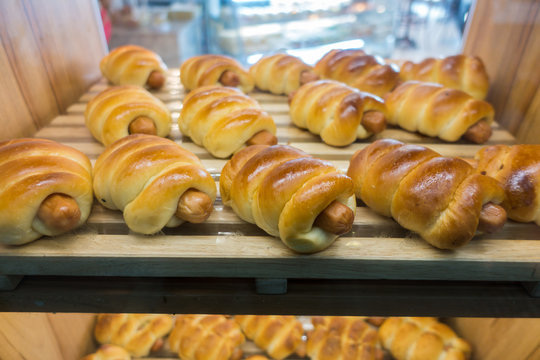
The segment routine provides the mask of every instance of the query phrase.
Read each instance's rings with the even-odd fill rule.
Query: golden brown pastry
[[[470,358],[471,353],[471,349],[468,343],[459,337],[446,325],[439,322],[434,318],[405,317],[401,318],[392,317],[387,319],[379,329],[379,338],[383,347],[390,351],[393,356],[398,360],[428,359],[447,360],[465,360]]]
[[[474,168],[466,162],[458,158],[444,157],[434,151],[418,145],[410,145],[391,139],[375,140],[375,142],[354,154],[351,160],[348,175],[353,179],[356,196],[377,213],[393,218],[403,227],[418,233],[430,244],[441,249],[454,249],[466,244],[475,234],[477,229],[483,232],[494,232],[504,225],[506,218],[506,212],[498,205],[504,200],[504,191],[498,182],[490,177],[475,173]]]
[[[438,59],[432,58],[428,58],[418,63],[407,61],[400,66],[400,71],[399,76],[404,81],[414,80],[437,83],[449,88],[461,90],[469,94],[476,99],[483,100],[487,95],[489,88],[489,79],[482,60],[478,57],[462,55],[456,55]]]
[[[175,326],[169,337],[169,346],[171,350],[178,353],[179,357],[183,360],[239,360],[242,356],[242,351],[240,347],[245,341],[245,337],[242,333],[238,324],[222,315],[178,315],[176,321]]]
[[[314,71],[323,79],[331,79],[339,81],[363,91],[371,93],[378,96],[382,96],[391,91],[397,85],[399,77],[397,65],[387,64],[380,58],[366,54],[363,50],[357,49],[345,49],[347,50],[334,49],[329,52],[315,64]]]
[[[226,164],[222,171],[220,179],[220,188],[222,200],[225,205],[231,206],[238,216],[248,222],[256,224],[271,235],[281,238],[285,245],[297,252],[304,253],[312,253],[325,249],[340,235],[350,231],[356,209],[356,204],[351,179],[339,171],[329,162],[314,158],[300,150],[289,146],[279,145],[271,146],[257,145],[247,147],[234,155]]]
[[[109,344],[105,344],[100,347],[95,353],[87,355],[80,360],[131,360],[131,356],[126,350],[119,346]]]
[[[534,222],[540,226],[540,145],[515,145],[511,146],[501,145],[483,147],[476,155],[475,158],[478,162],[477,167],[477,171],[481,173],[492,177],[499,181],[503,186],[506,194],[506,198],[502,205],[506,210],[510,219],[521,222]]]
[[[91,173],[92,169],[90,161],[86,155],[71,147],[49,140],[33,138],[24,138],[4,141],[0,142],[0,243],[10,245],[21,245],[35,240],[43,236],[55,236],[69,231],[85,223],[92,207],[93,198]]]
[[[258,89],[279,95],[284,94],[288,95],[299,88],[303,84],[313,81],[318,80],[318,75],[315,74],[312,67],[306,64],[299,58],[286,54],[281,53],[262,58],[251,67],[249,71],[255,81],[255,85]]]
[[[254,80],[248,71],[244,69],[240,63],[234,59],[223,55],[212,55],[208,54],[189,58],[180,66],[180,78],[183,85],[188,92],[199,87],[210,85],[233,87],[238,88],[245,93],[250,92],[254,87]]]
[[[260,144],[276,144],[278,140],[275,136],[276,128],[274,121],[260,106],[255,100],[235,89],[231,88],[215,86],[204,86],[191,92],[184,98],[183,107],[178,122],[181,132],[188,136],[198,145],[203,146],[214,156],[220,158],[226,158],[247,145]],[[258,141],[257,137],[262,137]]]
[[[116,48],[103,58],[100,63],[100,69],[103,75],[114,85],[128,85],[147,86],[154,89],[159,89],[164,85],[167,68],[160,56],[153,52],[140,46],[130,45],[127,45]]]
[[[130,134],[141,133],[165,137],[170,133],[171,115],[165,104],[141,87],[126,85],[106,89],[88,102],[85,112],[85,119],[86,125],[96,139],[107,147],[115,141]]]
[[[364,139],[374,134],[383,131],[386,125],[385,115],[386,109],[384,102],[381,98],[355,89],[336,81],[328,80],[321,80],[305,84],[293,95],[290,105],[290,116],[293,123],[300,128],[307,129],[312,133],[320,135],[323,141],[327,144],[335,146],[346,146],[358,139]]]
[[[108,147],[98,158],[94,167],[94,186],[95,196],[102,205],[110,209],[122,211],[127,225],[133,231],[144,234],[153,234],[165,227],[176,227],[185,221],[196,223],[204,222],[213,209],[213,203],[216,197],[216,185],[210,174],[204,169],[199,159],[192,153],[171,140],[151,135],[137,134],[122,138]]]
[[[399,126],[405,130],[413,132],[417,131],[422,134],[434,137],[438,137],[446,141],[453,142],[458,140],[462,137],[476,143],[485,143],[491,135],[491,124],[494,118],[494,109],[489,103],[476,99],[462,91],[443,87],[442,85],[431,83],[424,83],[416,81],[408,81],[399,86],[385,98],[388,116],[388,123]]]
[[[237,315],[234,320],[241,326],[242,330],[248,339],[254,341],[257,346],[265,351],[271,358],[279,360],[283,359],[295,353],[301,357],[305,356],[305,344],[302,338],[303,334],[302,324],[293,316],[283,316],[271,315],[267,316],[257,315]]]
[[[308,333],[307,344],[307,354],[311,360],[373,360],[382,358],[382,351],[377,346],[377,331],[367,323],[365,318],[361,317],[343,316],[317,316],[312,318],[314,329]]]
[[[173,324],[172,316],[168,315],[150,314],[98,314],[96,324],[94,330],[94,335],[97,341],[102,344],[112,344],[120,346],[129,352],[132,356],[139,357],[148,355],[152,351],[157,351],[163,344],[163,338],[171,331]]]

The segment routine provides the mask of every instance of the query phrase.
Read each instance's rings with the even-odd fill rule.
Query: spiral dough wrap
[[[91,164],[87,156],[77,150],[50,140],[30,138],[11,140],[0,142],[0,206],[0,243],[11,245],[18,245],[30,242],[44,235],[55,236],[84,224],[90,212],[93,200],[91,170]],[[66,196],[74,201],[73,205],[79,216],[70,224],[69,228],[52,226],[46,223],[38,214],[42,206],[50,196],[56,194]]]
[[[312,253],[325,249],[339,236],[314,225],[314,221],[332,202],[337,201],[354,215],[356,208],[351,179],[340,172],[329,162],[313,158],[302,151],[288,146],[278,145],[273,146],[257,145],[248,147],[240,151],[225,165],[220,178],[220,187],[223,203],[230,206],[243,220],[256,224],[268,233],[281,239],[289,248],[301,253]]]
[[[180,198],[190,189],[194,189],[207,195],[212,204],[216,197],[216,185],[210,174],[203,168],[199,160],[194,154],[183,148],[171,140],[150,135],[136,134],[121,139],[105,149],[96,162],[94,168],[94,188],[96,197],[102,205],[110,209],[123,211],[125,222],[131,230],[144,234],[152,234],[158,232],[164,227],[174,227],[179,225],[184,221],[175,215]]]

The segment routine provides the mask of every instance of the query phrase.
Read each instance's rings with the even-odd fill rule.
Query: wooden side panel
[[[2,71],[0,77],[0,120],[3,130],[0,135],[0,140],[16,137],[30,136],[73,103],[89,86],[100,78],[99,61],[107,52],[96,1],[82,0],[71,1],[53,0],[45,2],[37,0],[24,1],[0,1],[0,64]]]
[[[525,143],[540,143],[538,134],[540,127],[540,106],[534,106],[535,98],[539,96],[540,74],[538,70],[538,62],[540,58],[540,2],[533,0],[477,0],[469,28],[465,38],[464,53],[481,57],[485,64],[490,77],[491,85],[488,100],[494,105],[496,112],[496,120],[504,127],[517,136],[517,141]]]
[[[47,318],[64,359],[79,359],[83,356],[95,351],[96,345],[94,341],[93,332],[95,318],[95,314],[61,314],[59,313],[53,314],[48,313]]]

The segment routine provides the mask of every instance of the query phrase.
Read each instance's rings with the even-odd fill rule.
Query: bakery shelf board
[[[378,304],[393,304],[402,310],[398,315],[417,315],[442,310],[442,303],[449,303],[449,316],[540,316],[540,299],[529,295],[537,293],[540,276],[540,228],[533,224],[522,224],[510,221],[496,234],[475,237],[469,244],[455,251],[442,251],[434,248],[390,219],[375,214],[364,205],[359,203],[352,231],[341,237],[329,248],[317,254],[299,255],[286,248],[279,239],[269,236],[256,226],[242,221],[217,198],[214,211],[205,224],[184,224],[176,228],[167,228],[157,235],[145,236],[129,232],[120,212],[106,209],[96,202],[86,225],[68,234],[52,238],[44,238],[23,246],[0,246],[0,283],[15,290],[0,292],[0,311],[120,311],[121,304],[134,311],[142,311],[138,303],[150,306],[144,311],[193,312],[198,306],[199,312],[212,312],[213,307],[239,313],[244,309],[254,312],[322,313],[322,305],[341,304],[328,312],[390,314]],[[315,156],[332,161],[339,168],[345,171],[353,153],[369,144],[373,138],[342,148],[329,147],[315,136],[290,124],[286,97],[255,92],[251,94],[277,122],[279,143],[293,145]],[[83,151],[94,162],[105,147],[94,140],[84,124],[84,111],[87,101],[109,85],[102,81],[96,84],[63,114],[34,135],[58,141]],[[410,143],[424,144],[445,155],[472,158],[480,146],[462,142],[451,144],[391,127],[374,138],[390,137]],[[200,157],[217,182],[226,160],[215,159],[204,149],[181,135],[175,123],[170,137]],[[155,94],[167,104],[176,120],[179,115],[184,94],[177,71],[170,71],[165,88]],[[510,144],[515,141],[510,133],[495,125],[489,143]],[[182,293],[175,286],[195,287],[191,293]],[[212,287],[223,282],[228,285],[215,294]],[[440,296],[430,295],[427,289],[442,291]],[[76,286],[78,280],[92,291]],[[519,283],[528,283],[529,293]],[[443,291],[449,283],[453,291]],[[133,302],[126,306],[129,293]],[[395,299],[399,299],[404,304],[398,307]],[[265,295],[261,293],[282,293],[278,295]],[[113,284],[120,287],[116,293]],[[178,303],[176,310],[170,305]]]

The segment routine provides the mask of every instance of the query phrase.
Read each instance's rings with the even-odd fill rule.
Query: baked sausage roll
[[[87,355],[80,360],[131,360],[131,356],[126,350],[119,346],[109,344],[105,344],[100,347],[95,353]]]
[[[315,65],[314,70],[322,79],[331,79],[339,81],[363,91],[371,93],[378,96],[382,96],[391,91],[397,85],[399,78],[398,67],[392,64],[386,64],[381,58],[365,54],[364,50],[356,49],[350,49],[344,50],[334,49],[329,52],[320,59]]]
[[[430,58],[425,59],[419,63],[414,63],[410,61],[404,62],[401,66],[399,76],[403,81],[416,80],[424,82],[431,82],[438,83],[446,87],[461,90],[467,93],[476,99],[483,100],[487,95],[489,88],[489,79],[483,63],[481,59],[477,57],[462,55],[456,55],[440,59]]]
[[[520,222],[534,222],[540,226],[540,145],[515,145],[511,146],[501,145],[483,147],[475,156],[478,162],[477,171],[481,173],[492,177],[499,181],[503,186],[506,194],[506,198],[502,205],[506,210],[510,219]]]
[[[445,141],[454,142],[462,138],[477,143],[485,143],[492,135],[491,124],[494,119],[494,109],[489,103],[476,99],[462,91],[443,87],[442,85],[431,83],[424,83],[416,81],[409,81],[402,84],[385,97],[388,116],[388,123],[399,126],[407,131],[416,132],[433,137],[438,137]]]
[[[383,351],[378,347],[378,335],[377,330],[369,325],[363,317],[341,316],[317,316],[312,318],[313,330],[307,333],[307,354],[311,360],[371,360],[382,359],[383,355]]]
[[[0,202],[0,243],[11,245],[21,245],[35,240],[44,235],[53,236],[67,232],[85,223],[90,213],[93,201],[92,182],[92,169],[90,161],[86,155],[75,149],[50,140],[31,138],[0,141]]]
[[[100,61],[100,70],[105,78],[115,85],[128,85],[147,86],[154,89],[160,89],[164,84],[166,79],[165,77],[167,69],[160,56],[153,52],[140,46],[130,45],[124,45],[113,50]]]
[[[88,102],[85,112],[85,122],[95,139],[107,146],[121,138],[136,133],[142,133],[164,137],[170,133],[171,115],[165,104],[141,87],[126,85],[106,89]]]
[[[94,186],[95,196],[102,205],[110,209],[123,211],[125,222],[132,231],[144,234],[153,234],[165,227],[176,227],[185,221],[196,223],[204,222],[213,210],[213,203],[216,197],[216,185],[210,174],[204,169],[199,159],[192,153],[171,140],[151,135],[135,134],[123,138],[109,146],[98,158],[94,167]]]
[[[379,338],[381,343],[384,348],[390,351],[394,358],[398,360],[423,359],[465,360],[470,358],[471,352],[471,347],[466,341],[460,338],[446,325],[439,322],[435,318],[425,317],[421,318],[417,317],[404,317],[402,318],[392,317],[387,319],[379,329]]]
[[[255,81],[255,85],[258,89],[279,95],[283,94],[288,95],[299,88],[303,84],[313,81],[318,80],[318,75],[315,74],[312,67],[306,64],[299,58],[286,54],[281,53],[262,58],[249,69],[250,73]]]
[[[276,144],[278,140],[275,136],[276,128],[274,121],[260,106],[257,101],[243,94],[238,89],[215,86],[205,86],[192,91],[185,98],[178,122],[181,132],[190,137],[196,144],[205,147],[214,157],[225,158],[247,145],[262,144]]]
[[[238,216],[248,222],[256,224],[271,235],[281,238],[285,245],[298,253],[312,253],[325,249],[340,235],[350,231],[356,210],[356,205],[351,179],[340,172],[329,162],[314,158],[300,150],[289,146],[279,145],[272,146],[262,145],[255,145],[247,147],[235,154],[223,169],[220,179],[221,196],[224,204],[232,207]]]
[[[320,80],[303,85],[293,96],[290,105],[290,116],[293,123],[297,126],[320,136],[325,143],[334,146],[345,146],[350,144],[358,138],[363,139],[384,130],[386,123],[385,117],[386,109],[384,102],[381,98],[368,93],[362,92],[338,82],[330,80]]]
[[[169,346],[171,350],[177,353],[182,360],[237,360],[241,358],[243,353],[240,347],[245,341],[245,338],[241,331],[239,326],[233,320],[221,315],[178,315],[176,321],[175,326],[169,337]]]
[[[252,91],[254,87],[254,80],[248,71],[244,69],[240,63],[234,59],[223,55],[211,55],[207,54],[189,58],[180,66],[180,78],[183,85],[187,91],[195,89],[202,86],[211,85],[233,87],[237,87],[245,93]]]
[[[430,244],[441,249],[454,249],[464,245],[473,238],[477,229],[483,232],[494,232],[504,225],[506,218],[505,210],[498,205],[504,200],[504,191],[498,182],[490,177],[475,173],[474,168],[466,162],[458,158],[444,157],[434,151],[418,145],[408,145],[392,139],[375,140],[375,142],[363,149],[356,152],[351,159],[348,174],[353,179],[356,196],[377,213],[393,218],[402,226],[417,233]]]
[[[173,324],[172,316],[168,315],[152,314],[98,314],[94,332],[95,339],[102,344],[113,344],[122,347],[135,357],[147,356],[150,352],[159,350],[164,344],[163,338],[171,331]]]
[[[303,329],[302,325],[295,316],[278,316],[271,315],[267,316],[259,315],[237,315],[234,320],[239,324],[247,338],[253,341],[258,347],[262,349],[273,359],[281,360],[295,353],[301,357],[305,357],[305,343],[303,340]]]

